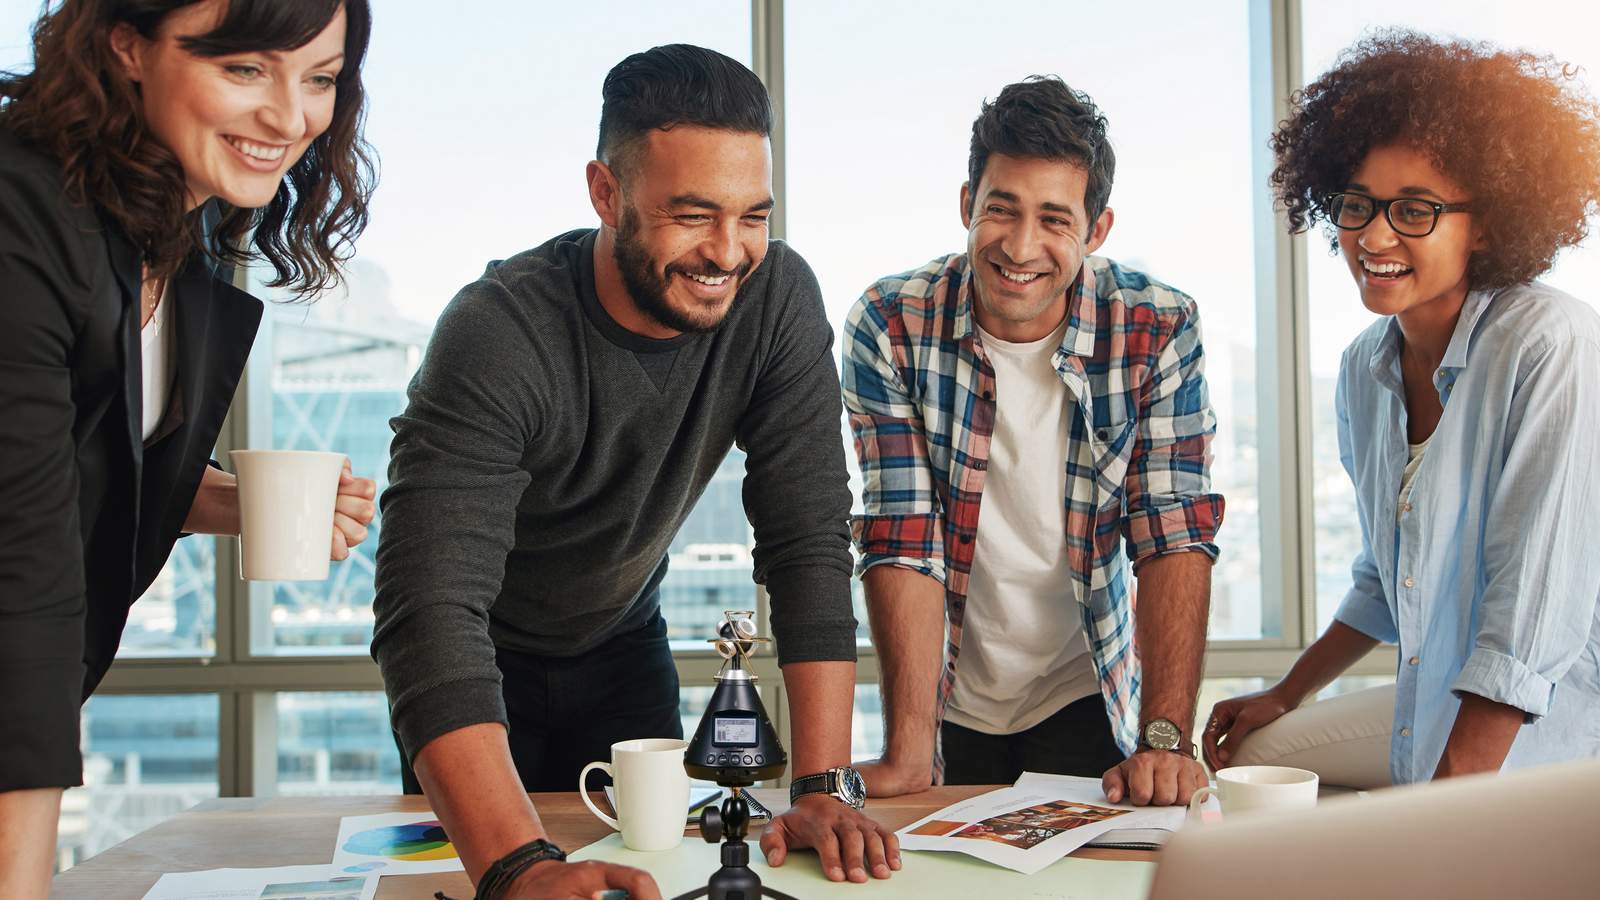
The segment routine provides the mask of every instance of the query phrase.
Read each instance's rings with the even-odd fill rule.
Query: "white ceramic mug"
[[[238,500],[240,512],[240,577],[246,580],[290,581],[299,580],[323,580],[328,577],[334,513],[340,477],[346,458],[343,454],[309,451],[260,450],[235,450],[230,455],[238,480]]]
[[[1195,792],[1190,802],[1191,813],[1197,818],[1202,802],[1212,794],[1217,795],[1224,817],[1261,811],[1306,809],[1316,806],[1319,782],[1317,774],[1307,770],[1280,766],[1260,765],[1223,768],[1215,773],[1216,785],[1203,787]]]
[[[687,741],[675,739],[649,738],[617,742],[611,746],[611,762],[590,762],[580,773],[578,784],[579,795],[595,816],[622,833],[624,845],[637,851],[660,851],[674,848],[683,840],[689,791],[689,778],[683,764]],[[608,816],[595,806],[584,786],[588,773],[598,767],[613,778],[618,820]]]

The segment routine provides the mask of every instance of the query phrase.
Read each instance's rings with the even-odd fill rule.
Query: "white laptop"
[[[1600,759],[1372,792],[1365,796],[1325,800],[1314,810],[1240,817],[1235,822],[1189,826],[1176,833],[1163,848],[1149,900],[1312,900],[1316,898],[1367,900],[1552,900],[1600,898]]]

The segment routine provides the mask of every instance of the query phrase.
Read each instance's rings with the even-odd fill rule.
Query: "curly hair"
[[[265,207],[241,210],[220,202],[221,220],[209,237],[202,226],[200,210],[190,210],[186,179],[176,155],[153,138],[146,124],[138,85],[129,80],[111,47],[110,32],[122,22],[153,39],[166,15],[197,0],[64,0],[56,10],[45,12],[33,27],[34,69],[24,74],[0,74],[0,125],[60,164],[69,201],[90,206],[140,248],[153,274],[168,277],[196,250],[232,264],[263,258],[275,271],[270,287],[285,287],[302,300],[339,283],[341,266],[353,255],[353,243],[368,223],[368,204],[375,182],[375,154],[362,138],[365,98],[360,71],[372,28],[368,0],[228,0],[225,15],[211,32],[179,38],[184,50],[203,56],[299,48],[320,34],[342,6],[346,12],[345,63],[336,80],[334,112],[329,127],[308,146]]]
[[[1600,210],[1600,107],[1577,79],[1577,69],[1540,54],[1500,49],[1486,43],[1438,40],[1409,30],[1375,32],[1342,52],[1333,68],[1291,98],[1291,112],[1269,141],[1277,162],[1269,180],[1295,234],[1328,217],[1324,198],[1344,188],[1371,148],[1399,144],[1418,150],[1443,173],[1469,191],[1487,248],[1471,256],[1466,276],[1474,288],[1494,288],[1529,282],[1548,270],[1560,249],[1582,243],[1588,232],[1588,218]],[[1337,249],[1337,233],[1329,226],[1330,245]]]
[[[1085,196],[1085,212],[1091,228],[1109,202],[1115,170],[1115,155],[1109,139],[1107,119],[1087,94],[1073,89],[1056,76],[1033,76],[1005,86],[993,101],[984,101],[973,125],[969,156],[970,207],[975,207],[979,184],[990,154],[1072,162],[1084,166],[1088,175]]]

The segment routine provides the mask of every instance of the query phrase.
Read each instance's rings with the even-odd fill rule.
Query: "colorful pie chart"
[[[347,840],[343,849],[348,853],[409,861],[430,861],[454,858],[458,855],[450,843],[440,822],[432,820],[403,825],[376,828],[356,833]]]

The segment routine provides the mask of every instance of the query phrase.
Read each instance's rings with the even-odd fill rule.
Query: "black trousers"
[[[1070,704],[1031,729],[1008,735],[990,735],[944,721],[940,733],[945,767],[945,784],[1012,784],[1025,770],[1040,773],[1099,777],[1126,758],[1113,738],[1103,698],[1097,693]]]
[[[610,761],[610,744],[634,738],[683,738],[679,712],[679,682],[663,619],[659,613],[638,630],[619,635],[583,655],[569,658],[537,656],[499,649],[495,658],[503,677],[502,689],[509,721],[508,734],[511,754],[524,787],[529,792],[574,791],[581,768],[592,761]],[[423,793],[402,747],[402,783],[406,794]],[[611,781],[597,770],[590,773],[587,790],[598,790]]]

